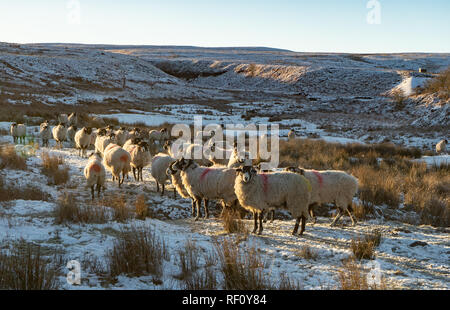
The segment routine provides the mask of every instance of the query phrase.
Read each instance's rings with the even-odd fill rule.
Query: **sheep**
[[[448,143],[449,142],[445,139],[443,140],[441,140],[438,144],[437,142],[436,148],[436,152],[437,154],[446,153],[446,146]]]
[[[165,183],[168,179],[168,177],[166,173],[167,169],[170,165],[171,164],[176,161],[176,159],[166,154],[162,153],[158,153],[153,157],[151,167],[151,174],[154,179],[155,179],[157,187],[157,192],[159,192],[159,185],[163,186],[162,187],[162,189],[161,196],[165,195],[164,194],[165,188]]]
[[[95,143],[99,129],[93,128],[91,128],[91,134],[90,145],[94,146],[95,148]]]
[[[205,203],[205,218],[208,218],[209,214],[208,209],[208,200],[218,199],[221,200],[224,208],[228,206],[235,208],[237,201],[234,189],[234,185],[236,177],[236,170],[223,167],[200,167],[194,160],[181,158],[174,166],[177,170],[181,170],[181,178],[183,184],[190,196],[194,199],[194,203],[197,207],[197,215],[195,220],[198,220],[200,213],[200,200],[203,199]]]
[[[130,144],[123,148],[130,153],[131,159],[131,165],[133,172],[134,177],[136,181],[143,181],[142,171],[144,167],[150,164],[151,159],[151,155],[148,146],[147,142],[141,141],[136,145]],[[137,172],[137,178],[136,175],[136,170]]]
[[[63,147],[62,142],[66,140],[67,134],[67,130],[65,126],[65,125],[60,123],[60,124],[54,127],[53,127],[52,131],[53,137],[57,143],[60,149],[61,148]]]
[[[315,171],[317,170],[308,170],[296,167],[287,167],[286,171],[294,172],[305,176],[305,178],[309,180],[312,189],[310,202],[309,211],[314,223],[317,222],[313,212],[313,208],[318,205],[324,203],[334,203],[338,209],[338,213],[333,221],[330,226],[334,226],[343,214],[344,209],[347,212],[354,226],[356,223],[352,215],[352,204],[353,198],[358,189],[358,180],[353,176],[343,171],[333,170]]]
[[[92,189],[91,190],[92,200],[94,200],[94,195],[95,191],[94,187],[96,186],[97,193],[97,197],[100,198],[100,192],[102,187],[105,188],[105,183],[106,171],[104,165],[102,164],[101,153],[92,153],[89,157],[88,162],[84,169],[84,175],[86,179],[86,186]]]
[[[163,145],[164,141],[169,139],[170,137],[169,133],[167,128],[162,128],[162,129],[158,131],[156,130],[150,130],[149,133],[149,138],[150,142],[157,141],[159,141],[160,144]]]
[[[68,116],[68,125],[73,126],[77,126],[78,124],[78,118],[77,113],[74,112],[72,113]]]
[[[308,181],[301,175],[295,173],[285,172],[276,172],[268,174],[258,174],[255,168],[251,166],[243,166],[245,167],[236,169],[238,175],[235,182],[235,193],[241,206],[254,214],[254,234],[258,229],[258,236],[262,233],[263,229],[262,222],[264,212],[272,207],[279,208],[287,208],[296,221],[292,235],[296,235],[299,227],[300,220],[302,221],[299,235],[302,235],[305,229],[306,220],[308,216],[308,206],[310,198],[310,189],[308,185]],[[258,228],[258,218],[259,220],[259,231]]]
[[[251,158],[251,154],[250,153],[245,151],[243,152],[238,151],[237,146],[235,143],[233,151],[228,161],[227,167],[230,168],[235,168],[245,166],[252,166],[253,162]]]
[[[208,158],[213,164],[218,165],[228,165],[229,161],[230,158],[234,150],[233,149],[221,148],[217,146],[215,142],[213,142],[209,147],[210,152],[211,152]],[[222,155],[218,158],[212,154],[215,153],[218,152]]]
[[[49,139],[51,139],[52,134],[50,128],[48,124],[43,123],[42,125],[41,123],[40,130],[39,134],[40,136],[42,141],[42,145],[44,148],[44,146],[48,147],[49,145]]]
[[[64,124],[65,126],[69,124],[69,122],[67,114],[59,114],[58,117],[58,121],[60,124]]]
[[[202,166],[210,166],[213,164],[212,163],[209,159],[204,157],[203,150],[203,145],[199,144],[194,144],[196,143],[190,144],[187,143],[183,145],[183,151],[184,149],[183,156],[184,158],[188,158],[196,160],[195,161],[195,162]],[[196,152],[200,149],[201,151],[201,158],[199,158],[194,159]]]
[[[71,142],[74,142],[74,138],[76,133],[78,129],[76,128],[78,127],[73,125],[69,127],[67,131],[67,140]]]
[[[174,161],[176,162],[171,163],[167,169],[166,171],[166,175],[171,179],[172,184],[174,187],[174,199],[176,199],[176,192],[178,192],[181,197],[184,198],[190,198],[191,200],[191,213],[193,218],[195,215],[195,203],[194,198],[191,197],[183,184],[181,177],[181,170],[176,169],[174,166],[178,161]]]
[[[114,133],[110,133],[109,135],[105,136],[97,136],[95,143],[95,152],[100,152],[103,156],[105,148],[110,144],[113,143],[115,143],[115,137]]]
[[[84,156],[86,155],[86,151],[89,146],[90,146],[91,142],[92,129],[89,127],[83,127],[83,128],[77,131],[74,138],[76,148],[79,149],[79,156],[85,157]]]
[[[14,143],[18,142],[19,143],[25,143],[26,130],[26,126],[23,124],[12,123],[10,127],[10,131],[11,135],[13,138]]]
[[[141,130],[138,128],[137,127],[133,128],[133,129],[129,131],[128,135],[128,139],[139,138],[141,138]]]
[[[296,134],[294,130],[290,130],[288,134],[288,140],[290,141],[295,139],[296,138]]]
[[[113,181],[117,178],[119,189],[124,181],[125,177],[131,169],[130,162],[131,162],[131,158],[130,154],[117,144],[111,143],[104,149],[103,158],[103,163],[106,168],[111,172],[113,177]],[[122,180],[120,177],[120,173],[122,173]]]
[[[114,126],[110,125],[108,125],[108,127],[107,125],[105,129],[106,131],[106,135],[111,135],[109,134],[114,133]]]
[[[125,127],[120,127],[115,133],[116,139],[116,143],[121,146],[123,146],[128,139],[128,132]]]

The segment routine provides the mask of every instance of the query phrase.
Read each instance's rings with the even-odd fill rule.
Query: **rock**
[[[416,241],[412,243],[408,246],[413,247],[420,246],[424,246],[428,245],[428,243],[420,241]]]

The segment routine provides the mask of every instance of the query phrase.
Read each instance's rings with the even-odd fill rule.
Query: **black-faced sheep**
[[[82,157],[86,156],[86,151],[90,145],[91,143],[91,139],[92,129],[89,127],[83,127],[83,128],[77,131],[74,136],[75,146],[79,151],[79,156],[83,156]]]
[[[13,138],[14,143],[25,143],[26,131],[26,126],[23,124],[12,123],[10,127],[10,133]]]
[[[42,142],[42,146],[48,147],[49,145],[49,139],[50,141],[52,134],[49,125],[45,123],[43,123],[42,125],[41,123],[40,130],[39,135],[40,135]]]

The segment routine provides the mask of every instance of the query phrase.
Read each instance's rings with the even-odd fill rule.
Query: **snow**
[[[412,95],[417,87],[421,87],[431,78],[423,77],[411,76],[406,78],[397,86],[394,89],[402,91],[405,96],[408,96]]]
[[[428,166],[435,166],[450,165],[450,155],[446,154],[447,155],[426,156],[421,157],[423,158],[418,159],[414,160],[418,162],[423,162],[427,163]]]

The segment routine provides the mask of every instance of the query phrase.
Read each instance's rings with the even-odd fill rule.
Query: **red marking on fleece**
[[[119,145],[115,144],[110,144],[105,148],[104,153],[105,153],[110,150],[116,147],[119,147]]]
[[[90,170],[98,173],[101,171],[101,167],[97,164],[93,164],[90,166]]]
[[[314,170],[312,171],[318,179],[319,183],[319,186],[322,187],[323,183],[323,179],[322,175],[318,172]]]
[[[267,193],[268,189],[268,176],[265,174],[260,174],[261,177],[263,181],[263,189],[264,193]]]
[[[129,158],[128,155],[125,154],[121,156],[120,159],[122,162],[128,162]]]
[[[200,181],[203,181],[206,176],[212,169],[207,168],[201,175],[200,177]]]

